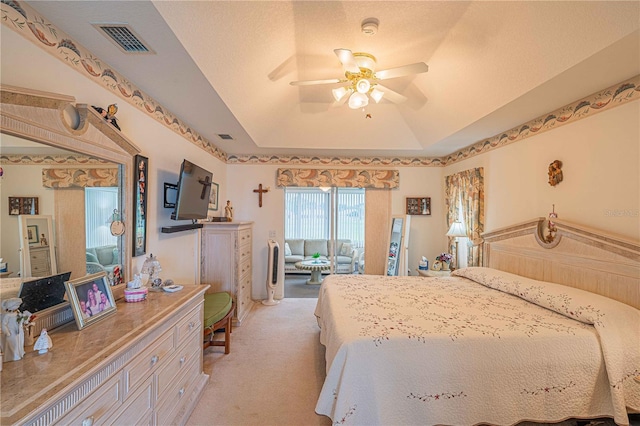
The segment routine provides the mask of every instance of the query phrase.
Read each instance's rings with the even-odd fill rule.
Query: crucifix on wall
[[[265,193],[269,192],[270,188],[271,187],[268,187],[265,189],[264,190],[262,184],[259,184],[258,189],[254,189],[253,191],[254,193],[258,193],[259,197],[259,207],[262,207],[262,197],[263,193]]]

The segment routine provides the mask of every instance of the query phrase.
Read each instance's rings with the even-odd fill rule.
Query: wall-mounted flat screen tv
[[[201,167],[185,159],[182,164],[177,189],[177,193],[174,211],[171,215],[171,219],[178,220],[195,220],[207,218],[209,199],[213,174]]]

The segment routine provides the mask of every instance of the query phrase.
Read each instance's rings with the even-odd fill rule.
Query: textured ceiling
[[[245,154],[359,156],[441,156],[513,127],[640,73],[639,44],[640,2],[426,1],[399,2],[225,1],[37,1],[28,4],[228,154]],[[410,98],[406,103],[396,105],[386,101],[368,106],[365,111],[332,107],[331,86],[293,87],[288,82],[295,80],[339,78],[344,74],[333,50],[339,48],[368,52],[378,58],[377,70],[418,62],[428,63],[429,73],[387,80],[384,85]],[[128,23],[156,53],[143,55],[122,54],[92,23]],[[361,34],[360,23],[371,16],[381,21],[375,36]],[[220,133],[233,135],[232,142],[217,138]]]

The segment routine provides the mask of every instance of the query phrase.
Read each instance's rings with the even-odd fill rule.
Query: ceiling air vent
[[[102,24],[91,24],[99,30],[110,40],[124,52],[127,53],[146,54],[155,52],[147,46],[143,40],[126,24],[100,23]]]
[[[218,134],[218,137],[223,140],[233,140],[233,137],[231,135],[227,134]]]

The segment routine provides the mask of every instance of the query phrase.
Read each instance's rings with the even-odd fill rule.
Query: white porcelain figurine
[[[5,312],[2,314],[2,322],[1,326],[3,341],[3,362],[16,361],[23,359],[25,353],[24,348],[24,330],[22,325],[19,321],[19,313],[18,309],[22,303],[22,298],[12,298],[2,301],[2,307]]]
[[[34,345],[34,350],[37,350],[39,354],[43,354],[47,353],[49,349],[53,347],[52,341],[50,337],[47,332],[47,330],[43,328],[41,332],[40,336],[36,341]]]

